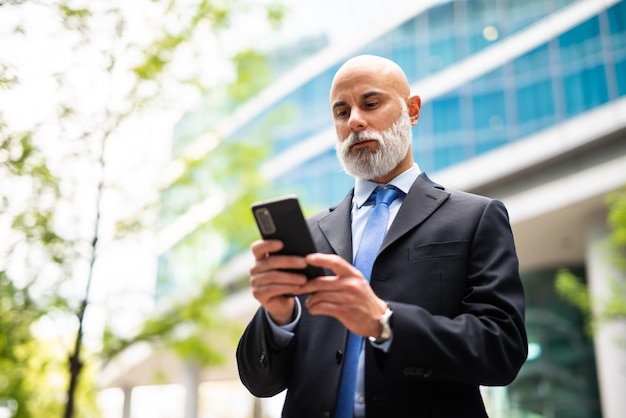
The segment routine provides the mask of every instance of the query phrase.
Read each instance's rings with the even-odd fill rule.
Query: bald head
[[[359,82],[372,82],[376,81],[384,85],[385,88],[396,93],[402,99],[406,100],[410,94],[410,88],[409,83],[405,74],[398,64],[388,59],[382,57],[371,55],[362,55],[353,58],[344,63],[336,73],[332,83],[330,94],[332,104],[333,93],[341,86],[345,86],[345,83],[353,84]]]

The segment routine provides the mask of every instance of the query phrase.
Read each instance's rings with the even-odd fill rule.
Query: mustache
[[[383,135],[379,132],[375,131],[359,131],[357,132],[353,132],[346,138],[345,143],[346,141],[346,146],[350,147],[364,140],[371,140],[376,141],[380,143],[384,141]]]

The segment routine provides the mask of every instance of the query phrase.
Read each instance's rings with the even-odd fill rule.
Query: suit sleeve
[[[456,282],[461,281],[458,312],[453,315],[437,315],[418,305],[389,301],[390,306],[394,312],[393,321],[394,340],[388,354],[377,354],[384,373],[403,378],[447,381],[483,385],[506,385],[514,379],[527,356],[527,339],[524,323],[524,294],[519,273],[517,256],[506,210],[501,201],[489,200],[475,216],[476,226],[468,236],[464,265],[463,277],[453,277]],[[454,295],[447,295],[444,288],[441,298],[454,298]],[[453,222],[463,222],[461,218]]]
[[[248,325],[239,342],[236,352],[236,356],[240,378],[245,387],[254,395],[260,397],[271,397],[286,389],[289,372],[293,356],[296,336],[285,348],[278,348],[271,341],[272,332],[264,311],[260,308]]]

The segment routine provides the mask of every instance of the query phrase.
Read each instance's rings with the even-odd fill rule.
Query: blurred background
[[[309,215],[340,201],[354,183],[341,169],[334,152],[335,137],[327,96],[334,71],[347,59],[358,54],[379,54],[400,63],[423,104],[413,143],[414,156],[423,171],[442,185],[501,199],[508,207],[526,291],[529,357],[516,380],[509,387],[482,388],[492,418],[623,418],[626,414],[626,56],[626,2],[613,0],[447,0],[399,1],[195,0],[71,1],[0,0],[0,418],[60,417],[143,418],[279,418],[283,396],[256,400],[240,385],[233,357],[238,337],[258,306],[248,291],[249,244],[258,237],[248,206],[257,200],[295,192]]]

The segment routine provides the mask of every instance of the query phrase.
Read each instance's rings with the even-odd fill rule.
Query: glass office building
[[[519,235],[522,273],[527,292],[527,323],[530,340],[529,358],[515,382],[506,388],[485,388],[485,398],[493,417],[600,418],[624,406],[599,385],[596,347],[592,338],[585,333],[583,319],[577,310],[563,301],[554,290],[555,271],[566,266],[583,278],[589,274],[589,255],[575,243],[586,233],[580,224],[569,224],[558,230],[581,229],[570,237],[573,256],[561,255],[569,248],[550,247],[547,237],[539,255],[528,249],[542,241],[539,219],[549,220],[561,211],[538,203],[531,209],[512,210],[529,193],[554,182],[565,188],[576,171],[619,165],[626,154],[624,97],[626,93],[626,1],[576,0],[470,0],[466,1],[424,1],[407,8],[407,15],[352,48],[332,47],[311,55],[303,65],[296,65],[289,84],[282,77],[262,95],[261,105],[241,114],[222,141],[229,143],[260,141],[269,147],[269,156],[261,172],[272,185],[272,194],[297,193],[308,213],[340,202],[354,181],[342,172],[333,148],[335,138],[327,94],[335,71],[348,57],[361,54],[376,54],[395,60],[406,72],[414,93],[422,96],[423,104],[418,125],[414,129],[413,151],[416,162],[435,180],[452,180],[444,186],[461,187],[502,199],[511,209],[511,219],[517,241]],[[200,222],[191,234],[185,234],[160,256],[159,290],[168,290],[193,277],[189,264],[201,271],[203,264],[202,226]],[[200,187],[181,200],[182,192],[173,186],[162,198],[183,203],[163,215],[167,220],[185,217],[189,206],[212,197]],[[572,198],[567,217],[586,219],[591,197],[569,189]],[[236,299],[247,281],[247,269],[234,269],[227,282],[233,291],[230,297]],[[491,181],[464,182],[463,176],[473,176],[477,162],[481,162],[476,178],[491,170]],[[614,172],[610,184],[626,184],[626,164]],[[200,179],[208,168],[199,162],[187,177]],[[569,135],[558,134],[575,122],[585,126]],[[500,167],[502,160],[514,162],[508,167]],[[519,160],[530,161],[518,169]],[[557,177],[566,170],[572,175]]]
[[[575,1],[496,1],[489,1],[452,1],[432,6],[348,55],[373,54],[388,57],[400,64],[413,84],[420,86],[433,76],[483,52],[487,52],[479,65],[483,67],[460,82],[439,94],[425,97],[419,122],[414,131],[414,155],[423,171],[431,173],[525,138],[529,135],[626,94],[625,5],[621,2],[598,13],[579,17],[560,33],[536,33],[538,24]],[[271,104],[252,120],[240,126],[230,139],[244,141],[255,138],[270,142],[273,154],[279,154],[331,127],[332,121],[328,106],[328,90],[334,73],[340,64],[338,60]],[[330,205],[342,198],[351,180],[342,175],[330,142],[326,150],[303,160],[296,170],[281,173],[273,180],[288,190],[299,189],[308,191],[302,196],[311,206]],[[501,42],[516,37],[521,41],[530,35],[527,45],[513,45],[518,51],[485,51]],[[508,56],[506,62],[492,52],[499,52]]]

